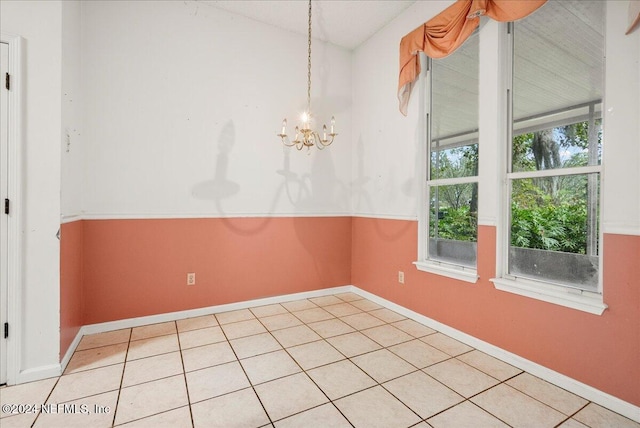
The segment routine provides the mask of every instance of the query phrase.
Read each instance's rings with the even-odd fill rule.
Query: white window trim
[[[418,270],[443,276],[471,283],[476,283],[479,277],[477,274],[477,269],[464,267],[460,265],[456,265],[443,262],[439,262],[432,260],[425,260],[421,261],[417,261],[413,263]]]
[[[584,175],[597,173],[601,173],[602,169],[601,165],[590,165],[592,166],[575,167],[539,170],[535,171],[528,171],[507,173],[507,179],[510,181],[521,179],[536,178],[555,177],[571,175]]]
[[[506,43],[506,59],[504,63],[507,86],[506,90],[507,108],[507,135],[503,144],[504,152],[508,157],[507,163],[508,168],[504,175],[502,192],[503,198],[502,217],[499,226],[499,237],[496,241],[497,266],[496,267],[497,277],[490,279],[496,289],[526,297],[582,311],[596,315],[601,315],[609,307],[604,303],[602,291],[602,256],[599,257],[599,277],[598,292],[593,292],[540,280],[518,277],[508,274],[508,263],[510,240],[510,235],[508,230],[510,226],[510,209],[511,193],[510,189],[512,180],[522,178],[596,173],[600,175],[601,183],[603,179],[602,165],[573,168],[537,171],[533,172],[511,172],[511,156],[510,152],[512,136],[512,121],[513,43],[513,26],[510,22],[507,26],[507,32],[503,33]],[[599,254],[602,254],[603,232],[600,226],[599,236],[600,248]]]
[[[428,204],[430,187],[469,183],[479,183],[479,176],[441,179],[427,181],[428,168],[424,167],[420,169],[420,192],[418,214],[418,260],[413,263],[418,270],[471,283],[477,283],[478,278],[477,269],[460,265],[428,259],[427,239],[428,235]],[[429,148],[430,132],[427,126],[431,109],[431,101],[430,97],[431,83],[427,76],[431,66],[431,60],[424,53],[420,52],[420,62],[425,65],[420,72],[419,111],[419,126],[422,130],[421,139],[421,150],[420,155],[422,160],[428,163],[430,158]]]
[[[464,184],[479,183],[479,176],[464,176],[466,177],[461,177],[445,178],[429,180],[426,182],[426,186],[429,187],[448,186],[453,185]]]
[[[503,277],[490,279],[496,289],[509,292],[523,296],[570,308],[579,310],[600,316],[608,307],[603,301],[602,294],[565,286],[556,285],[551,283],[520,278],[511,279]]]

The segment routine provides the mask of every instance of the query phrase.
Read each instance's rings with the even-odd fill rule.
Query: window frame
[[[420,78],[420,118],[419,125],[423,132],[421,136],[421,158],[422,164],[419,190],[420,190],[418,214],[418,260],[413,263],[418,270],[443,276],[471,283],[477,283],[478,278],[477,269],[477,250],[476,253],[476,266],[472,267],[429,258],[429,249],[428,244],[429,236],[431,188],[439,186],[461,184],[475,183],[480,187],[480,177],[479,172],[474,176],[431,179],[431,151],[432,143],[431,136],[432,88],[432,59],[420,51],[422,68]]]
[[[509,249],[511,245],[511,218],[512,184],[514,180],[526,178],[551,177],[574,175],[597,174],[603,189],[603,171],[604,155],[601,164],[576,167],[540,170],[536,171],[513,172],[512,146],[514,133],[513,110],[514,52],[514,26],[511,22],[506,25],[506,32],[504,32],[506,50],[505,54],[506,98],[506,135],[504,149],[506,160],[502,183],[502,213],[496,245],[497,257],[497,277],[490,279],[496,289],[579,310],[597,315],[601,315],[607,307],[603,300],[603,242],[602,219],[598,220],[598,287],[596,292],[540,279],[513,275],[509,273]],[[606,94],[603,94],[602,111],[605,111]],[[598,196],[598,202],[601,207],[603,196],[601,192]],[[601,116],[604,136],[604,115]]]

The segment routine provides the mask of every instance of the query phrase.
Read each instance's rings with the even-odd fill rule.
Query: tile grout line
[[[355,426],[335,403],[335,400],[332,400],[327,394],[316,382],[307,372],[304,368],[303,371],[305,374],[318,389],[324,394],[331,404],[343,417],[351,426],[355,428]],[[334,349],[347,360],[350,361],[350,359],[334,346],[327,340],[319,334],[312,328],[306,323],[303,324],[320,336],[324,342],[325,342],[333,349]],[[316,367],[312,368],[314,369],[336,363],[336,361]],[[342,322],[345,322],[338,317],[333,314],[334,318]],[[370,378],[372,377],[363,371],[364,374]],[[354,364],[358,369],[362,370],[361,368]],[[348,304],[350,302],[344,302]],[[375,379],[372,380],[375,382]]]
[[[315,381],[300,364],[288,351],[286,347],[282,346],[284,350],[289,356],[298,366],[304,374],[328,400],[327,404],[326,402],[287,416],[278,420],[278,421],[286,419],[305,412],[322,406],[330,403],[344,418],[351,426],[355,428],[355,426],[337,406],[334,402],[320,386]],[[334,347],[325,338],[321,336],[310,327],[309,327],[307,323],[300,318],[296,317],[308,328],[316,334],[322,339],[289,347],[301,346],[309,343],[313,343],[323,341],[327,343],[331,348],[336,350],[339,354],[348,359],[344,354]],[[329,365],[335,363],[336,361],[316,367],[312,369]],[[336,315],[331,314],[334,318],[339,319]],[[312,322],[319,322],[324,320],[322,320]],[[337,361],[343,361],[342,359]]]
[[[298,366],[301,371],[300,372],[291,374],[274,379],[260,383],[263,384],[279,379],[295,375],[299,373],[303,373],[316,387],[323,395],[327,398],[328,402],[317,405],[286,416],[283,418],[276,420],[278,421],[283,420],[288,418],[305,412],[324,405],[331,403],[336,409],[345,419],[353,428],[354,426],[349,420],[335,404],[327,394],[317,384],[314,380],[293,356],[289,352],[285,346],[280,343],[263,322],[258,318],[257,318],[260,323],[264,326],[267,331],[280,345],[285,352],[294,362]],[[300,318],[296,317],[298,319],[308,328],[321,338],[320,339],[291,346],[289,348],[297,346],[301,346],[309,343],[313,343],[317,342],[324,341],[330,346],[335,349],[332,345],[310,327],[309,327],[307,323]],[[340,351],[336,349],[337,352],[346,358]],[[328,365],[333,363],[328,363],[322,366]],[[296,315],[290,312],[289,313],[294,316]],[[272,351],[277,353],[279,351]],[[271,421],[271,417],[269,416],[269,417]]]
[[[359,329],[347,323],[350,327],[355,328],[353,332],[346,333],[334,336],[328,337],[330,338],[337,337],[349,334],[359,333],[375,343],[380,346],[380,348],[365,352],[354,355],[350,357],[344,354],[327,340],[329,338],[321,338],[326,342],[344,356],[346,360],[347,360],[353,364],[361,371],[370,378],[377,384],[373,386],[363,389],[363,390],[348,394],[340,398],[340,399],[377,386],[382,386],[386,390],[382,384],[388,382],[389,382],[407,375],[418,372],[424,369],[419,368],[399,355],[388,349],[390,347],[410,342],[416,340],[420,340],[420,342],[425,343],[418,338],[392,325],[393,323],[398,322],[403,320],[398,320],[391,322],[386,321],[380,318],[376,317],[381,320],[383,324],[376,326]],[[393,378],[388,379],[383,382],[379,382],[366,372],[356,363],[351,359],[376,352],[380,351],[382,350],[386,350],[390,352],[395,356],[399,358],[403,361],[415,368],[415,370]],[[405,341],[399,342],[389,346],[386,346],[378,342],[374,339],[370,337],[363,333],[363,331],[373,329],[385,325],[389,325],[412,337]],[[360,309],[361,313],[365,313],[371,315],[369,312],[384,309],[384,306],[379,308],[374,308],[367,311]],[[451,357],[433,364],[432,365],[455,358],[455,357],[448,355]],[[333,316],[339,321],[344,322],[341,318],[350,315],[346,315],[342,317]],[[317,367],[312,368],[314,369],[332,364],[334,363],[328,363]],[[433,331],[435,332],[428,334],[420,337],[425,337],[437,332]],[[364,299],[358,299],[361,300],[366,300]],[[426,344],[430,346],[432,345]]]
[[[437,416],[460,405],[465,402],[467,402],[504,423],[510,427],[512,426],[500,418],[472,401],[471,399],[511,379],[521,374],[522,372],[515,375],[502,381],[466,363],[464,361],[458,360],[459,361],[489,376],[498,381],[498,383],[492,386],[482,390],[468,397],[466,397],[453,389],[448,385],[425,372],[421,369],[425,374],[456,394],[463,398],[463,401],[459,402],[440,411],[424,419],[425,422],[432,418]],[[456,356],[451,356],[447,359],[426,367],[428,367],[448,361],[458,358],[456,357],[471,352],[476,349],[474,347],[473,349]]]
[[[564,416],[568,416],[564,412],[556,408],[549,404],[544,402],[537,398],[517,388],[506,383],[508,381],[528,372],[522,371],[517,375],[513,376],[486,390],[481,392],[482,393],[485,392],[502,384],[520,393],[542,405],[551,409]],[[560,423],[561,424],[565,421],[571,418],[576,414],[592,402],[561,388],[560,389],[573,395],[577,397],[582,398],[588,402],[585,405],[581,406],[580,409],[569,416]],[[477,393],[474,397],[479,394],[481,393]],[[556,386],[551,384],[549,385]],[[549,382],[543,381],[547,383]]]
[[[511,386],[506,383],[507,381],[519,376],[526,372],[522,371],[520,373],[504,380],[505,381],[499,381],[499,383],[476,393],[468,397],[465,397],[465,401],[467,401],[471,404],[477,407],[488,414],[504,423],[509,426],[512,426],[493,413],[489,410],[472,401],[472,399],[492,389],[504,384],[506,386],[515,390],[545,406],[563,415],[563,413],[549,405],[538,400]],[[559,423],[562,424],[566,419]]]
[[[397,327],[393,326],[393,323],[401,321],[401,320],[390,322],[383,320],[386,323],[382,325],[388,325],[398,329],[400,331],[411,336],[411,339],[404,341],[388,346],[384,346],[384,345],[369,337],[372,340],[383,348],[376,350],[360,354],[353,357],[364,355],[384,349],[390,352],[394,355],[413,367],[417,369],[405,374],[387,380],[383,382],[379,382],[375,379],[371,378],[377,383],[374,386],[349,394],[344,397],[341,397],[341,399],[354,394],[370,389],[374,388],[376,386],[380,386],[391,395],[406,407],[412,412],[417,415],[421,422],[425,422],[429,419],[454,407],[464,402],[465,401],[469,401],[469,399],[463,396],[449,386],[438,380],[434,378],[423,370],[429,367],[448,361],[455,359],[459,356],[476,350],[474,347],[460,354],[454,356],[440,349],[435,346],[421,340],[423,338],[440,332],[434,330],[433,332],[423,336],[417,337],[400,329]],[[403,377],[418,372],[423,373],[442,385],[457,395],[463,398],[463,401],[455,404],[437,413],[426,418],[422,418],[417,412],[412,409],[402,400],[386,388],[384,384]],[[389,349],[388,348],[405,343],[411,342],[415,340],[419,340],[420,342],[432,347],[448,356],[445,360],[439,361],[429,365],[423,368],[419,368],[404,358],[400,355],[398,355]],[[364,329],[360,330],[356,329],[356,331],[361,333],[365,330],[371,329],[377,327],[371,327]],[[362,369],[356,363],[352,362],[357,367],[370,377],[372,377]],[[471,367],[495,379],[493,376],[491,376],[474,367],[469,365]],[[351,361],[351,357],[347,358]],[[420,423],[419,421],[415,426]],[[462,361],[458,360],[459,361],[465,363]],[[367,313],[372,311],[368,311]],[[364,336],[368,337],[367,335]]]
[[[575,412],[562,421],[556,427],[573,418],[577,414],[593,402],[581,396],[537,377],[526,371],[518,368],[496,357],[491,357],[502,363],[506,364],[519,370],[520,372],[503,380],[499,379],[489,373],[462,360],[458,359],[458,357],[475,351],[485,354],[485,353],[473,347],[467,351],[453,356],[429,343],[421,340],[423,338],[438,333],[457,341],[457,339],[454,339],[438,330],[434,330],[434,332],[416,339],[420,340],[425,343],[451,356],[445,360],[432,364],[428,367],[448,361],[452,359],[455,359],[460,362],[490,377],[499,381],[499,383],[483,390],[467,398],[462,402],[457,404],[429,417],[429,419],[466,401],[468,401],[475,406],[494,417],[506,424],[506,425],[511,426],[495,415],[488,410],[471,401],[471,399],[481,394],[502,384],[532,399],[538,403],[555,411],[562,415],[567,416],[564,412],[544,402],[522,390],[508,384],[506,382],[525,373],[536,378],[573,396],[583,399],[588,402]],[[612,410],[605,407],[605,409],[615,414],[628,419],[630,419]],[[457,394],[461,395],[453,390],[447,385],[434,378],[437,381]],[[389,325],[403,321],[401,320],[397,320],[399,321],[388,322]],[[397,356],[405,360],[400,355]],[[372,312],[373,311],[367,311],[367,313]],[[419,369],[422,371],[425,369]]]
[[[429,365],[423,368],[418,370],[424,373],[431,378],[456,394],[462,397],[464,400],[426,418],[422,420],[426,422],[426,421],[459,405],[467,401],[478,408],[509,426],[511,426],[497,416],[470,400],[471,399],[504,383],[509,380],[521,375],[525,371],[520,370],[520,373],[517,374],[503,380],[497,378],[479,368],[465,362],[465,361],[458,359],[459,356],[467,354],[478,350],[473,348],[460,354],[452,355],[428,343],[420,341],[448,355],[449,358]],[[482,390],[468,397],[466,397],[453,389],[448,385],[424,371],[425,369],[451,360],[455,360],[496,380],[498,383]],[[537,400],[535,400],[555,410],[556,409]],[[398,357],[411,364],[409,361],[405,360],[402,356],[398,355]],[[514,388],[518,392],[525,393]],[[431,334],[439,333],[437,330],[436,332]],[[422,336],[423,338],[430,335]],[[397,397],[398,400],[402,401]]]
[[[182,373],[186,391],[187,397],[187,403],[189,411],[191,423],[191,426],[194,427],[195,425],[193,417],[193,413],[191,405],[191,399],[188,385],[187,380],[187,374],[186,369],[184,364],[184,360],[183,351],[180,338],[180,331],[178,331],[177,320],[175,323],[178,342],[178,346],[180,354],[180,358],[182,367]]]
[[[53,386],[47,395],[47,396],[44,401],[44,403],[48,403],[47,402],[53,393],[60,380],[63,375],[62,373],[60,376],[58,376]],[[34,427],[38,419],[41,415],[42,414],[40,410],[39,409],[34,420],[30,426],[30,427]],[[13,415],[16,416],[18,415]]]
[[[557,427],[561,426],[561,425],[570,420],[589,405],[590,404],[593,402],[589,401],[588,399],[586,404],[585,404],[572,414],[570,415],[556,426]],[[576,420],[576,421],[585,425],[587,425],[581,422]]]
[[[237,361],[245,376],[253,392],[256,397],[269,421],[272,427],[273,425],[273,421],[271,417],[267,411],[260,397],[255,389],[255,387],[251,381],[235,350],[231,344],[217,316],[216,315],[216,320],[219,324],[222,332]],[[233,391],[228,394],[232,393],[238,391]],[[254,313],[250,311],[252,314]]]
[[[537,379],[561,390],[571,395],[582,399],[587,402],[582,406],[575,412],[568,416],[568,417],[565,421],[571,418],[581,411],[591,403],[591,401],[585,398],[552,384],[529,373],[525,371],[521,371],[518,375],[513,376],[503,382],[507,386],[534,400],[539,403],[550,408],[563,415],[567,416],[567,414],[555,407],[549,404],[544,402],[537,398],[531,395],[526,392],[506,383],[509,380],[513,379],[526,373],[533,377]]]
[[[115,422],[117,413],[119,409],[119,403],[125,372],[127,364],[127,358],[129,350],[131,344],[131,340],[133,333],[133,327],[129,331],[129,339],[127,343],[127,348],[124,359],[122,372],[116,400],[116,408],[113,415],[112,420],[111,427],[115,426]]]
[[[379,387],[380,386],[411,411],[418,416],[421,422],[426,422],[426,418],[424,418],[415,411],[408,406],[404,401],[394,394],[384,386],[384,384],[418,372],[423,373],[436,381],[440,383],[445,387],[463,398],[465,398],[460,394],[447,385],[441,382],[434,378],[424,371],[425,368],[450,360],[455,358],[455,357],[431,345],[408,333],[403,331],[406,335],[407,334],[412,337],[411,339],[406,341],[391,345],[389,347],[385,347],[381,348],[386,350],[390,352],[395,356],[401,359],[401,360],[417,369],[394,378],[389,379],[382,383],[378,382]],[[387,348],[394,346],[410,342],[415,340],[419,340],[420,342],[432,347],[445,354],[450,357],[446,359],[429,365],[423,368],[418,367],[407,360],[400,355],[398,355],[389,349]],[[447,409],[443,410],[444,412],[450,408],[454,407],[461,403],[457,403]],[[437,333],[435,332],[421,337],[425,337]],[[386,325],[392,325],[392,323],[386,322]],[[417,423],[413,425],[418,425],[420,422]],[[401,329],[397,329],[401,331]],[[354,363],[356,366],[358,365]],[[376,342],[381,345],[380,343]]]
[[[502,422],[506,425],[510,427],[514,427],[513,426],[502,419],[488,410],[475,403],[469,399],[465,400],[466,401],[467,401],[472,405],[485,412],[498,420]]]
[[[322,339],[317,341],[309,342],[307,343],[313,343],[321,341],[321,340],[325,342],[334,349],[340,354],[345,357],[345,360],[340,360],[332,362],[315,367],[309,370],[330,365],[340,361],[349,361],[366,376],[371,379],[375,384],[371,386],[358,391],[356,391],[341,397],[333,401],[327,394],[315,381],[299,363],[287,352],[294,360],[299,366],[302,370],[307,376],[314,384],[326,397],[329,401],[347,421],[347,422],[353,426],[355,426],[339,408],[334,402],[367,390],[375,388],[379,386],[383,388],[383,390],[387,392],[395,398],[410,411],[416,415],[420,421],[423,421],[423,418],[401,400],[385,388],[382,383],[378,381],[365,371],[356,363],[352,361],[353,357],[364,355],[382,350],[387,349],[384,345],[365,335],[363,335],[374,342],[382,348],[349,357],[343,353],[329,342],[326,338],[322,337]],[[371,329],[385,325],[390,325],[390,323],[379,318],[384,324],[377,326],[370,327],[361,330],[347,323],[350,327],[354,328],[356,332],[362,333],[363,330]],[[389,379],[384,382],[388,382],[401,377],[402,377],[421,370],[415,367],[414,365],[402,359],[417,370],[415,370],[404,374],[395,378]],[[351,315],[356,315],[354,314],[350,314],[342,316],[337,316],[331,312],[327,311],[333,315],[335,319],[344,322],[341,318]],[[355,314],[363,313],[369,314],[367,313],[371,311],[366,311],[361,309],[354,306],[361,311]],[[296,415],[294,414],[299,414],[309,410],[311,410],[307,409],[286,417],[290,417]],[[322,404],[312,408],[318,407],[327,403]],[[306,326],[311,329],[306,322],[305,324]],[[407,342],[406,341],[398,343],[398,344]],[[296,345],[296,346],[301,346],[305,344]],[[410,340],[414,340],[413,336]],[[371,309],[376,310],[381,308]],[[350,302],[343,302],[348,304]],[[326,306],[332,306],[331,304]],[[344,334],[350,334],[354,332],[349,333]]]
[[[121,385],[118,394],[118,405],[119,403],[120,394],[123,388],[135,387],[157,381],[179,376],[179,374],[160,377],[131,385],[126,387],[122,386],[127,363],[126,356],[128,356],[128,349],[125,358],[125,366],[123,369],[123,374],[121,380]],[[160,337],[169,336],[176,334],[176,338],[179,346],[179,335],[177,331],[177,325],[175,320],[159,323],[155,323],[158,324],[174,323],[174,328],[176,328],[176,333],[165,334],[142,338],[143,339],[130,340],[129,344],[143,340],[152,339]],[[162,411],[129,421],[124,423],[127,424],[135,421],[139,421],[148,418],[175,410],[183,406],[182,406]],[[163,352],[131,360],[128,362],[133,362],[170,354],[176,352],[180,352],[180,346],[178,351]],[[131,336],[132,338],[134,328],[144,327],[146,326],[131,327]],[[184,376],[184,367],[182,373]],[[115,414],[114,416],[114,425],[115,423]],[[185,381],[185,388],[186,386],[186,379]],[[118,426],[124,425],[122,423]],[[148,324],[151,325],[156,325],[154,324]]]

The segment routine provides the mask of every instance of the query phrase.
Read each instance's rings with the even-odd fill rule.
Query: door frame
[[[7,344],[7,352],[6,369],[7,377],[6,381],[8,385],[15,384],[19,376],[21,344],[22,319],[21,315],[22,293],[22,264],[23,258],[22,247],[22,152],[23,124],[22,120],[23,80],[22,68],[23,52],[23,43],[21,37],[10,33],[0,32],[0,42],[8,44],[8,71],[11,77],[11,88],[8,93],[8,150],[7,162],[8,170],[8,192],[11,202],[11,207],[8,222],[7,281],[7,317],[10,329]],[[2,84],[5,84],[3,75]]]

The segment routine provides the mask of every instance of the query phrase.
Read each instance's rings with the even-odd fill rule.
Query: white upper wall
[[[36,371],[45,370],[59,368],[59,242],[56,236],[60,222],[60,171],[61,107],[61,45],[62,1],[14,1],[2,0],[0,4],[0,27],[3,33],[10,33],[22,37],[22,76],[14,76],[21,80],[23,93],[22,106],[22,169],[21,173],[22,187],[22,253],[22,284],[18,287],[21,315],[21,333],[15,336],[19,355],[17,377],[22,381],[41,376]]]
[[[450,5],[451,1],[418,2],[355,51],[353,70],[353,140],[352,179],[355,183],[352,196],[354,215],[416,219],[421,168],[425,168],[420,158],[423,141],[423,126],[419,121],[419,84],[414,89],[406,118],[400,114],[396,97],[399,62],[399,44],[402,37]],[[640,234],[640,129],[638,125],[640,114],[640,29],[625,37],[628,1],[607,2],[605,94],[602,220],[602,228],[605,233]],[[503,87],[501,79],[503,75],[499,58],[501,24],[483,17],[480,32],[480,110],[480,154],[479,223],[487,225],[498,224],[501,213],[500,171],[504,171],[504,148],[504,111],[500,111],[499,95]]]
[[[278,137],[283,117],[288,117],[290,135],[306,103],[307,41],[304,37],[202,4],[179,1],[92,1],[82,3],[82,72],[84,104],[83,140],[86,150],[86,174],[84,178],[84,213],[86,218],[201,216],[350,214],[349,184],[351,163],[351,55],[349,51],[316,41],[313,45],[312,84],[312,110],[318,119],[317,130],[335,114],[338,137],[329,150],[308,154],[284,148]]]
[[[84,148],[82,142],[83,135],[82,128],[81,58],[81,2],[77,0],[64,0],[62,4],[62,118],[61,173],[61,206],[63,221],[72,220],[82,212],[82,195],[84,172]]]
[[[407,118],[399,112],[397,94],[399,63],[399,45],[402,37],[450,5],[453,1],[418,1],[354,52],[353,69],[353,140],[352,179],[354,183],[352,191],[353,213],[357,215],[415,219],[417,215],[418,194],[422,163],[419,156],[423,130],[418,121],[418,104],[419,92],[416,87],[411,97],[409,112]]]

